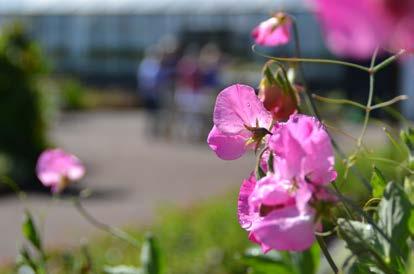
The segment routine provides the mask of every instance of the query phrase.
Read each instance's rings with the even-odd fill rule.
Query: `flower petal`
[[[220,158],[224,160],[234,160],[241,157],[246,151],[246,141],[248,138],[242,135],[228,135],[224,134],[214,125],[208,136],[207,141],[209,146],[216,154]]]

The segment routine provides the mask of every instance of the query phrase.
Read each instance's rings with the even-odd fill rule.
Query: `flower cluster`
[[[253,88],[239,84],[228,87],[219,93],[214,110],[214,126],[208,137],[208,143],[219,157],[226,160],[235,159],[243,155],[248,148],[261,148],[256,169],[261,172],[252,173],[242,184],[240,191],[238,205],[238,214],[240,225],[249,232],[249,239],[261,245],[264,253],[272,249],[299,251],[309,248],[315,240],[314,232],[321,228],[320,220],[316,217],[318,205],[336,200],[331,196],[325,187],[336,178],[333,151],[329,136],[320,122],[313,117],[294,113],[286,122],[280,122],[272,119],[272,114],[268,111],[255,93]]]

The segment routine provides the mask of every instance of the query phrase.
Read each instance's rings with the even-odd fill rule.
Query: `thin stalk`
[[[399,152],[399,153],[404,154],[408,151],[403,151],[403,148],[401,146],[395,139],[392,135],[390,131],[385,127],[383,127],[383,131],[384,131],[386,135],[394,146]]]
[[[395,103],[403,100],[407,100],[408,98],[409,97],[405,95],[401,95],[385,102],[379,103],[375,105],[370,108],[372,110],[389,106]]]
[[[379,64],[375,66],[370,69],[373,73],[375,73],[381,70],[391,63],[397,60],[398,58],[406,53],[406,51],[405,49],[401,49],[399,52],[392,56],[388,58]]]
[[[317,241],[325,257],[331,268],[335,274],[339,273],[338,267],[336,265],[331,255],[330,254],[328,249],[322,237],[320,236],[316,236]]]
[[[377,55],[378,51],[378,47],[374,53],[371,60],[370,70],[369,81],[369,91],[368,100],[366,106],[365,116],[362,131],[357,143],[358,151],[361,146],[362,141],[365,135],[367,129],[372,103],[374,91],[375,79],[375,71],[372,69],[374,68]]]
[[[366,110],[366,106],[363,105],[354,101],[346,99],[337,99],[329,98],[317,95],[318,94],[312,94],[312,96],[313,98],[326,103],[337,104],[346,104],[350,105]]]
[[[362,71],[369,72],[370,72],[369,68],[364,66],[349,62],[337,60],[330,59],[312,58],[287,57],[276,57],[265,54],[260,52],[255,49],[257,45],[253,45],[252,48],[254,52],[263,57],[277,61],[285,62],[300,63],[311,63],[324,64],[339,65],[346,66],[358,69]]]
[[[315,103],[313,99],[309,94],[308,87],[307,89],[306,78],[302,64],[299,60],[299,70],[301,74],[302,79],[302,83],[305,89],[305,98],[311,110],[317,118],[318,120],[322,121],[322,118],[317,109]],[[297,24],[295,18],[291,16],[293,23],[294,36],[295,44],[296,55],[298,56],[297,60],[301,59],[301,49],[298,29]],[[352,167],[352,171],[354,172],[357,177],[359,177],[365,187],[371,192],[371,187],[369,182],[363,177],[360,171],[356,168]],[[332,138],[331,134],[328,133],[331,140],[332,145],[337,153],[339,154],[341,158],[347,157],[336,141]],[[352,64],[351,67],[355,65],[361,69],[361,67],[364,71],[369,72],[368,68],[354,64],[345,62],[348,64]],[[330,64],[340,64],[344,65],[342,61],[331,60],[324,60],[329,62],[330,61],[334,62]],[[337,191],[340,190],[335,186]],[[254,52],[254,45],[253,50]]]
[[[410,174],[412,175],[414,174],[414,170],[412,170],[409,168],[403,165],[404,164],[390,159],[379,157],[373,157],[367,156],[367,159],[374,161],[384,162],[385,163],[392,164],[398,167],[400,167],[405,170]]]
[[[112,235],[117,238],[118,238],[127,242],[133,246],[139,249],[141,248],[137,240],[135,239],[127,233],[117,228],[112,227],[98,220],[87,211],[83,206],[80,200],[81,199],[74,199],[74,205],[78,212],[91,224],[97,228],[106,232]]]

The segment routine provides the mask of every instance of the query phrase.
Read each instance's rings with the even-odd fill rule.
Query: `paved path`
[[[90,188],[97,194],[83,203],[97,218],[115,225],[140,224],[150,222],[159,207],[166,204],[184,205],[222,193],[237,187],[252,165],[253,161],[250,156],[235,162],[229,162],[218,160],[205,144],[190,145],[183,143],[150,140],[144,136],[144,118],[141,112],[130,111],[126,112],[102,112],[65,114],[52,132],[52,137],[56,144],[77,155],[84,161],[87,167],[87,175],[81,184]],[[37,216],[40,216],[47,246],[51,247],[68,246],[75,246],[97,231],[83,220],[68,201],[54,201],[48,196],[31,194],[27,203]],[[0,198],[0,262],[9,260],[15,256],[17,248],[22,242],[20,234],[20,226],[24,206],[15,198],[10,196]]]

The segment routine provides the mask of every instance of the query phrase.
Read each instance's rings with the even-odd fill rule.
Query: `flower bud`
[[[268,66],[264,70],[264,76],[260,83],[258,96],[263,103],[264,107],[271,112],[274,119],[278,121],[283,120],[287,120],[291,114],[295,113],[298,107],[299,103],[298,90],[294,87],[292,85],[280,69],[277,73],[275,77]]]

